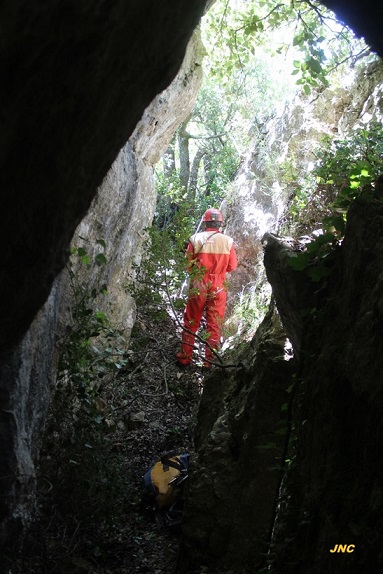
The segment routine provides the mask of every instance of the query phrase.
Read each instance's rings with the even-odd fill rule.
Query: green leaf
[[[290,267],[297,271],[301,271],[307,268],[309,261],[309,257],[307,253],[303,253],[295,254],[295,253],[290,255],[288,260],[287,262]]]
[[[96,255],[95,259],[96,263],[98,266],[102,266],[102,265],[106,264],[107,260],[104,254],[100,253]]]
[[[314,267],[309,268],[307,271],[308,275],[311,279],[312,281],[317,282],[326,277],[330,274],[330,269],[326,267],[323,263],[320,263]]]
[[[245,35],[249,35],[257,31],[258,27],[257,23],[253,23],[245,27],[244,33]]]
[[[107,319],[106,314],[102,311],[98,311],[97,313],[96,311],[95,318],[98,320],[102,322],[107,321]]]
[[[308,244],[307,247],[307,252],[311,254],[310,255],[319,253],[321,249],[322,246],[328,244],[332,244],[336,239],[333,233],[329,232],[327,232],[315,238],[315,240]]]
[[[322,67],[319,61],[313,58],[310,58],[307,63],[310,70],[315,73],[319,75],[322,71]]]
[[[327,217],[323,221],[326,228],[331,228],[332,226],[335,230],[339,231],[342,236],[344,235],[345,229],[345,221],[343,215],[339,214],[340,215],[335,215]]]
[[[275,431],[275,434],[284,436],[288,431],[288,428],[286,427],[282,428],[281,428]]]
[[[304,42],[304,38],[303,40],[302,36],[295,36],[293,40],[293,46],[303,46]]]

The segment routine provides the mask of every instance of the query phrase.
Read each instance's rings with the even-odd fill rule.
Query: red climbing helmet
[[[206,222],[213,222],[211,221],[219,222],[223,222],[223,218],[222,214],[220,210],[213,208],[207,209],[203,216],[203,221]]]

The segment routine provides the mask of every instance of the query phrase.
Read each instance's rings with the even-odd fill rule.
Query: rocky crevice
[[[292,429],[286,466],[283,448],[276,453],[276,463],[283,475],[280,498],[265,489],[261,478],[251,484],[239,461],[247,452],[244,438],[265,416],[262,403],[257,406],[258,389],[272,384],[266,376],[262,383],[250,371],[258,372],[260,356],[252,352],[254,341],[245,353],[252,369],[238,374],[217,373],[207,383],[201,401],[196,438],[197,457],[192,469],[190,496],[186,510],[182,558],[189,567],[203,564],[213,571],[253,572],[255,567],[265,565],[266,541],[273,538],[268,560],[272,572],[277,574],[372,571],[382,560],[379,549],[380,473],[376,462],[378,446],[382,444],[382,432],[378,414],[381,408],[381,252],[381,203],[377,197],[372,203],[355,203],[349,212],[346,238],[327,260],[332,272],[327,279],[315,284],[304,272],[297,273],[287,262],[299,246],[295,240],[276,236],[280,212],[264,189],[266,183],[262,156],[257,149],[247,157],[237,177],[235,200],[227,207],[229,232],[239,241],[240,268],[233,280],[234,287],[253,279],[263,251],[265,267],[285,333],[293,347],[296,360],[290,418]],[[300,102],[298,107],[268,125],[270,132],[264,143],[270,153],[278,155],[278,145],[285,157],[300,149],[299,162],[301,171],[308,164],[312,151],[325,133],[347,134],[358,119],[367,125],[370,120],[381,121],[383,67],[378,60],[359,72],[351,89],[336,89],[323,92],[313,108],[308,109]],[[329,549],[347,539],[367,549],[343,562],[331,560]],[[239,406],[234,388],[238,389],[253,388],[249,396],[237,390],[242,400]],[[237,441],[236,420],[247,421]],[[251,471],[255,476],[263,463],[254,455],[255,464]],[[263,324],[258,334],[267,341],[268,335]],[[273,496],[278,509],[276,521],[273,516]],[[265,220],[270,232],[261,238]],[[241,496],[242,489],[248,488],[248,500]],[[259,445],[254,435],[254,454]],[[238,513],[243,523],[239,526]],[[237,531],[242,533],[237,541]]]
[[[23,523],[28,480],[33,481],[33,469],[29,466],[26,478],[24,474],[29,455],[36,452],[39,422],[44,416],[50,383],[48,374],[55,359],[50,332],[48,347],[39,354],[30,347],[32,339],[48,340],[44,323],[26,332],[51,292],[53,282],[67,261],[70,241],[104,177],[152,98],[166,87],[179,69],[190,35],[203,11],[206,1],[153,3],[148,0],[110,3],[100,0],[96,5],[90,1],[45,4],[11,0],[2,3],[0,11],[2,30],[1,74],[7,81],[2,82],[2,139],[0,151],[1,214],[0,239],[3,246],[0,285],[0,357],[1,361],[0,426],[1,441],[0,464],[2,487],[0,518],[2,522],[1,543],[15,542],[17,525]],[[357,462],[362,461],[369,478],[363,492],[369,502],[364,511],[358,496],[356,479],[346,486],[349,500],[354,500],[361,513],[367,547],[375,532],[365,513],[371,508],[375,524],[379,524],[381,497],[379,483],[374,482],[373,476],[380,478],[376,464],[381,437],[377,411],[380,404],[379,380],[381,369],[380,317],[382,304],[375,286],[380,284],[375,247],[380,254],[380,235],[376,228],[374,250],[366,249],[364,264],[359,270],[353,264],[353,238],[349,235],[343,252],[349,259],[351,273],[344,267],[344,278],[363,279],[363,291],[343,290],[350,307],[342,307],[344,324],[351,325],[354,312],[359,320],[356,334],[347,334],[345,350],[339,347],[343,333],[322,330],[323,342],[330,342],[338,352],[336,366],[343,355],[349,363],[347,370],[342,361],[344,380],[340,376],[341,387],[361,404],[362,422],[354,427],[362,433],[355,438],[359,455],[349,467],[359,477]],[[363,5],[352,0],[326,0],[325,4],[336,10],[382,54],[380,22],[381,9],[371,2]],[[332,416],[344,431],[355,426],[339,407]],[[335,504],[332,516],[351,518],[351,505],[347,503],[345,511]],[[302,452],[308,457],[310,435],[301,442]],[[355,415],[357,407],[346,402],[347,412]],[[365,220],[364,234],[370,236],[369,221]],[[362,367],[366,369],[369,384],[363,382]],[[325,370],[330,390],[336,388]],[[316,512],[318,499],[311,499],[311,506]],[[56,309],[51,308],[50,315],[57,321]],[[20,151],[26,152],[20,167]],[[321,417],[315,413],[315,422],[322,423]],[[35,423],[28,417],[37,412]],[[356,234],[361,246],[365,240]],[[335,404],[341,404],[341,391]],[[360,332],[364,344],[358,345]],[[48,369],[40,369],[45,360]]]

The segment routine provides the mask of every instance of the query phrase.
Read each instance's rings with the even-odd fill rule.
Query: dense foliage
[[[312,175],[317,184],[310,189],[299,189],[290,208],[290,230],[295,234],[317,232],[317,236],[307,243],[304,251],[291,259],[290,264],[295,270],[305,270],[313,281],[318,281],[330,274],[331,268],[329,256],[344,237],[348,209],[353,201],[357,199],[370,202],[383,200],[380,188],[381,167],[383,158],[383,130],[381,124],[373,123],[369,126],[356,129],[348,136],[341,139],[324,138],[323,146],[317,153],[317,163]]]
[[[92,258],[84,247],[73,247],[71,257],[67,267],[71,289],[70,321],[67,327],[65,337],[61,344],[61,353],[58,368],[58,387],[55,395],[65,396],[71,415],[75,413],[80,417],[85,417],[89,422],[98,424],[105,421],[102,401],[99,400],[102,386],[105,377],[118,371],[126,365],[127,361],[125,355],[126,339],[122,330],[115,325],[111,318],[111,312],[108,316],[100,307],[99,301],[107,296],[107,285],[99,283],[92,287],[81,279],[81,265],[87,268],[104,266],[107,260],[103,252],[105,244],[101,238],[97,243],[103,249]]]
[[[225,83],[238,70],[245,72],[252,64],[260,46],[263,54],[284,55],[287,67],[295,67],[288,72],[296,75],[297,84],[301,86],[305,93],[310,93],[311,89],[328,85],[327,75],[336,67],[346,61],[350,63],[368,51],[363,43],[355,40],[350,30],[340,24],[332,13],[319,2],[302,0],[263,0],[256,2],[249,0],[225,0],[216,2],[208,14],[209,22],[206,36],[213,49],[209,49],[211,65],[210,71]]]
[[[259,2],[248,0],[217,0],[202,21],[202,39],[207,53],[203,63],[205,79],[192,114],[183,122],[156,171],[158,182],[158,206],[156,223],[163,230],[182,203],[196,226],[206,207],[217,206],[231,193],[231,184],[246,151],[258,141],[261,146],[265,123],[300,90],[306,94],[321,90],[328,85],[328,76],[336,69],[351,65],[361,58],[371,57],[364,43],[355,39],[350,31],[336,21],[334,15],[317,2],[308,2],[301,0],[266,0]]]
[[[160,229],[155,225],[147,230],[147,240],[144,246],[144,252],[140,261],[133,263],[131,277],[126,286],[127,291],[132,295],[138,305],[144,305],[152,315],[154,320],[160,320],[169,311],[175,314],[177,309],[183,308],[184,302],[182,294],[187,277],[184,254],[188,239],[192,232],[193,219],[185,213],[184,209],[180,208],[165,228]]]

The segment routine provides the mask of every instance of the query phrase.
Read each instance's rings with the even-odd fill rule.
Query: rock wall
[[[63,332],[64,325],[61,321],[59,309],[65,306],[65,279],[58,277],[53,286],[48,300],[38,314],[32,325],[16,350],[1,367],[1,388],[0,392],[1,410],[0,425],[1,447],[0,548],[0,572],[7,572],[6,554],[8,545],[17,544],[29,516],[34,499],[35,483],[35,464],[38,456],[40,434],[47,412],[50,397],[55,381],[54,375],[57,366],[58,354],[57,347],[59,334]]]
[[[258,265],[263,255],[261,240],[265,232],[277,232],[280,224],[281,217],[297,184],[289,174],[305,174],[315,158],[315,151],[325,135],[336,135],[341,137],[350,132],[356,123],[365,124],[372,120],[382,121],[383,101],[383,63],[379,60],[359,70],[350,86],[346,88],[330,86],[314,98],[297,98],[276,117],[269,121],[264,127],[262,139],[256,141],[240,168],[234,184],[233,196],[226,207],[227,215],[227,232],[235,238],[238,244],[239,269],[232,277],[231,281],[234,291],[239,291],[241,285],[253,281],[259,271]]]
[[[197,454],[192,457],[190,482],[187,492],[183,523],[183,538],[177,572],[192,572],[203,566],[210,572],[255,572],[255,567],[262,563],[262,556],[267,552],[288,434],[288,411],[289,391],[293,370],[293,362],[285,352],[286,337],[272,305],[251,343],[238,359],[239,368],[218,369],[206,379],[196,425],[195,444]]]
[[[127,337],[134,323],[135,315],[135,302],[126,290],[132,268],[132,262],[139,263],[146,235],[144,229],[151,225],[156,205],[156,191],[153,171],[155,166],[168,146],[178,126],[191,112],[202,81],[202,60],[204,51],[200,38],[200,32],[196,29],[189,43],[182,66],[176,77],[168,88],[159,94],[147,108],[129,140],[120,152],[99,189],[87,215],[77,229],[74,238],[74,244],[84,246],[92,257],[98,251],[104,253],[107,259],[107,264],[101,267],[94,266],[89,270],[79,266],[76,270],[81,281],[88,285],[90,290],[95,286],[104,284],[108,285],[108,295],[101,305],[108,314],[113,310],[113,319],[124,329]],[[102,249],[95,240],[102,238],[106,242],[106,248]]]
[[[0,209],[4,216],[0,230],[1,245],[8,245],[3,256],[0,285],[0,313],[1,319],[0,348],[3,353],[12,347],[26,331],[37,311],[48,297],[53,280],[65,263],[73,233],[88,209],[97,189],[123,146],[132,133],[144,110],[158,93],[168,86],[181,65],[189,39],[204,9],[205,0],[180,3],[176,0],[167,0],[161,4],[146,0],[119,0],[111,4],[105,0],[100,0],[96,5],[88,0],[65,3],[54,2],[48,7],[41,2],[8,1],[2,3],[0,13],[3,28],[1,66],[2,77],[7,79],[2,84],[2,128],[0,186],[2,191]],[[20,169],[20,150],[27,150]]]
[[[86,212],[96,191],[119,152],[132,133],[147,106],[174,78],[183,60],[187,44],[204,8],[204,0],[182,3],[172,0],[158,4],[147,0],[108,2],[101,0],[96,4],[86,1],[45,5],[20,1],[3,2],[0,9],[2,32],[1,75],[8,80],[2,83],[2,137],[0,151],[1,212],[3,216],[0,232],[2,245],[6,245],[0,271],[0,436],[1,440],[0,459],[1,496],[0,501],[0,571],[7,571],[5,557],[19,541],[19,534],[28,518],[30,504],[33,497],[34,460],[38,450],[38,436],[48,403],[56,357],[55,351],[56,337],[60,329],[56,293],[66,285],[56,285],[45,308],[41,309],[52,288],[52,283],[66,262],[73,233]],[[124,188],[126,207],[132,189],[128,183]],[[116,178],[122,181],[123,167],[118,167]],[[129,149],[121,153],[126,160],[133,153]],[[136,197],[146,191],[143,185],[135,191]],[[121,185],[113,188],[115,193],[121,193]],[[25,150],[21,167],[20,151]],[[34,317],[36,322],[25,334]]]
[[[372,201],[358,200],[350,207],[344,243],[333,255],[332,274],[319,284],[310,282],[303,272],[296,272],[293,282],[287,262],[292,249],[279,238],[268,238],[265,253],[265,263],[287,334],[300,350],[300,364],[293,403],[294,430],[291,441],[289,456],[293,462],[286,473],[273,536],[271,572],[278,574],[304,574],[378,572],[383,563],[382,474],[379,461],[383,443],[382,409],[383,405],[383,340],[382,336],[383,314],[383,243],[382,234],[383,206],[380,198]],[[354,545],[354,551],[346,554],[329,551],[339,544]],[[302,307],[308,304],[315,311],[303,318]],[[302,289],[306,296],[305,302],[301,298]]]

